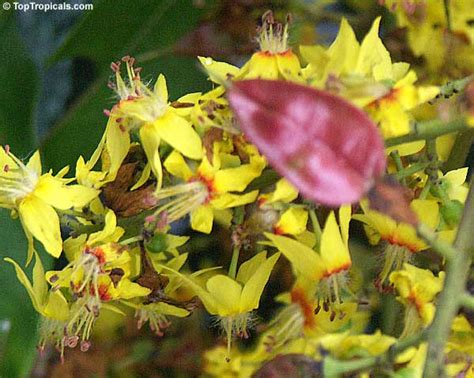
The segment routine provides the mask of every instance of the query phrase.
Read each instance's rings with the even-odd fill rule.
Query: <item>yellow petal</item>
[[[222,209],[239,206],[250,203],[255,201],[258,195],[258,190],[255,190],[245,194],[235,194],[227,193],[221,194],[217,197],[211,200],[210,203],[212,206],[218,209]]]
[[[345,243],[341,235],[339,227],[336,221],[334,212],[331,212],[328,217],[322,233],[321,242],[321,256],[324,262],[326,273],[330,273],[338,270],[342,268],[347,268],[351,265],[351,260],[348,247]]]
[[[266,233],[265,236],[272,241],[276,248],[289,260],[297,274],[301,274],[310,279],[317,280],[321,279],[323,263],[320,256],[313,250],[305,245],[287,237]]]
[[[188,181],[193,175],[193,174],[183,157],[180,153],[176,151],[172,151],[166,159],[164,163],[164,166],[167,171],[174,176],[178,177],[184,180],[184,181]]]
[[[145,184],[148,180],[150,176],[151,170],[151,165],[148,163],[147,163],[144,168],[139,178],[135,184],[130,188],[130,191],[133,191],[139,188]]]
[[[43,314],[47,317],[58,320],[63,321],[68,320],[69,316],[69,308],[68,303],[60,291],[53,291],[49,293],[47,300],[45,305]]]
[[[213,223],[213,215],[212,208],[209,206],[203,205],[205,206],[199,206],[198,208],[191,212],[191,228],[198,231],[208,234],[211,232]]]
[[[103,230],[90,234],[87,242],[89,246],[93,246],[96,244],[113,242],[117,242],[123,234],[124,230],[117,226],[116,216],[112,210],[108,210],[105,216],[105,224]]]
[[[276,59],[278,70],[281,74],[286,80],[298,80],[301,76],[301,68],[300,63],[298,57],[290,50],[285,51],[287,52],[276,54]]]
[[[160,314],[173,316],[182,318],[190,315],[190,312],[182,308],[171,305],[163,302],[158,302],[160,303],[155,303],[148,306],[145,308],[151,307],[152,310],[155,311]]]
[[[240,305],[240,312],[246,312],[258,308],[260,298],[262,294],[264,288],[269,278],[273,268],[280,255],[281,254],[277,253],[272,256],[267,260],[261,264],[248,280],[245,285],[242,291]]]
[[[218,311],[217,307],[216,300],[212,295],[198,284],[192,279],[173,269],[165,265],[159,264],[155,264],[163,269],[163,270],[171,272],[183,280],[186,284],[190,286],[191,288],[201,300],[206,309],[209,313],[213,315],[217,315]]]
[[[300,234],[306,230],[306,226],[308,218],[308,213],[305,209],[301,208],[289,207],[281,216],[275,227],[278,231],[277,233],[296,235]]]
[[[21,200],[19,207],[19,214],[23,224],[34,237],[42,243],[48,253],[57,258],[61,254],[62,248],[62,241],[60,233],[60,225],[58,216],[52,207],[33,195],[31,195]]]
[[[214,218],[214,222],[228,229],[231,225],[232,217],[233,217],[232,210],[228,209],[219,209],[213,208]]]
[[[166,80],[164,75],[160,74],[155,84],[154,89],[154,93],[157,94],[161,102],[161,103],[166,104],[168,101],[168,92]]]
[[[42,313],[42,297],[47,294],[42,292],[40,297],[37,293],[34,289],[29,280],[27,276],[18,264],[13,260],[9,258],[5,258],[4,260],[10,263],[14,266],[16,273],[17,277],[20,282],[25,288],[32,302],[33,306],[38,313]],[[36,263],[39,261],[37,257]]]
[[[139,132],[141,142],[149,163],[154,174],[157,179],[157,190],[161,189],[163,175],[162,170],[161,161],[158,148],[160,144],[161,139],[154,126],[154,124],[148,123],[141,127]]]
[[[120,292],[119,297],[125,299],[129,299],[137,297],[141,297],[150,294],[151,290],[149,288],[143,287],[136,283],[132,282],[128,279],[123,279],[119,281],[118,288]]]
[[[417,215],[420,221],[432,229],[434,229],[438,226],[439,220],[439,206],[436,200],[426,200],[414,199],[410,204],[410,206],[414,211]]]
[[[359,53],[360,47],[353,30],[345,18],[342,18],[338,34],[335,40],[326,53],[331,57],[327,68],[328,72],[337,76],[342,73],[350,72],[357,59]]]
[[[255,52],[251,57],[247,63],[242,67],[240,76],[242,76],[246,79],[254,79],[259,78],[263,79],[274,80],[278,79],[279,73],[276,57],[272,54],[267,54],[264,52]]]
[[[203,155],[201,139],[190,123],[183,118],[177,115],[171,110],[169,108],[165,114],[154,122],[155,129],[159,136],[174,148],[183,154],[183,155],[192,159],[201,159]]]
[[[115,178],[115,176],[129,150],[130,144],[130,137],[128,131],[122,127],[116,122],[116,118],[112,116],[109,118],[106,129],[106,146],[108,154],[110,158],[110,165],[109,172],[110,170],[111,179]]]
[[[220,62],[216,61],[209,57],[205,57],[197,56],[200,62],[206,71],[211,81],[212,81],[218,84],[222,84],[226,82],[229,77],[235,77],[238,75],[240,68],[236,67],[224,62]]]
[[[215,188],[218,192],[222,192],[235,191],[239,192],[243,191],[252,180],[259,176],[261,172],[259,169],[254,169],[250,164],[246,164],[239,167],[226,169],[222,169],[216,172],[214,179],[214,184]]]
[[[425,141],[414,141],[416,142],[405,143],[392,147],[386,148],[386,153],[388,154],[393,151],[396,150],[399,152],[400,156],[406,156],[414,154],[422,150],[425,145]]]
[[[285,202],[290,202],[297,198],[299,192],[285,179],[280,179],[276,184],[275,191],[270,193],[264,194],[260,196],[264,203],[272,203],[280,201]]]
[[[445,174],[443,178],[443,182],[445,180],[449,181],[450,185],[455,186],[459,186],[463,185],[466,180],[468,169],[467,167],[463,168],[462,168],[450,171]]]
[[[90,170],[96,165],[102,153],[106,140],[106,133],[104,133],[98,145],[94,151],[91,157],[87,163],[87,168]]]
[[[84,247],[86,243],[87,236],[86,234],[82,234],[75,238],[71,237],[65,240],[63,244],[63,246],[64,252],[68,260],[71,261],[79,257],[79,254],[81,254]]]
[[[259,253],[250,259],[241,264],[237,273],[236,280],[241,283],[244,284],[254,275],[257,270],[266,260],[266,255],[268,254],[264,251]]]
[[[214,298],[217,309],[217,314],[220,316],[227,316],[234,315],[240,312],[239,307],[242,288],[236,281],[225,275],[218,274],[210,278],[206,283],[206,287],[210,295]]]
[[[41,176],[34,191],[34,195],[42,200],[46,203],[58,209],[63,210],[70,209],[76,207],[82,207],[86,205],[99,195],[99,191],[98,190],[80,185],[73,185],[65,186],[62,180],[54,177],[49,174]]]
[[[28,162],[27,164],[27,168],[31,169],[33,171],[39,176],[41,175],[42,169],[40,155],[39,151],[36,151],[31,157]]]
[[[365,37],[361,44],[358,58],[355,69],[355,72],[368,76],[373,76],[374,67],[378,66],[374,78],[378,81],[386,79],[393,79],[392,70],[392,64],[389,52],[388,51],[383,44],[378,34],[381,17],[378,17],[373,23],[369,32]]]
[[[345,244],[348,245],[349,233],[349,222],[350,224],[352,210],[351,205],[343,205],[339,210],[339,221],[341,232],[342,237]]]

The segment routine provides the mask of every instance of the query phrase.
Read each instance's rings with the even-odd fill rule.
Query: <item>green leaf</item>
[[[39,84],[35,66],[26,51],[17,30],[14,12],[2,12],[0,16],[0,55],[2,59],[0,66],[0,96],[2,104],[0,108],[0,144],[9,144],[17,156],[24,156],[31,152],[35,145],[35,133],[32,126],[33,112]]]
[[[45,165],[57,170],[68,164],[73,166],[80,155],[89,156],[99,141],[105,129],[107,119],[103,114],[103,109],[110,109],[114,102],[112,92],[106,85],[112,74],[109,68],[111,61],[115,61],[126,55],[137,56],[137,64],[143,67],[142,76],[145,80],[154,82],[161,72],[167,77],[170,99],[173,100],[185,93],[207,89],[209,85],[204,76],[198,68],[197,60],[190,58],[180,58],[170,55],[175,42],[196,25],[204,10],[193,7],[191,1],[181,0],[143,1],[139,4],[126,1],[103,0],[97,4],[93,12],[87,13],[55,55],[53,61],[64,58],[84,56],[92,60],[97,66],[99,74],[96,80],[82,95],[54,128],[42,147]],[[153,60],[141,61],[140,57],[153,57]]]
[[[10,219],[8,212],[0,208],[0,327],[6,331],[0,333],[0,377],[21,377],[28,376],[32,365],[36,358],[37,330],[38,317],[33,307],[25,289],[18,281],[13,266],[3,261],[4,257],[10,257],[22,265],[26,260],[27,246],[26,239],[19,221]],[[42,252],[41,257],[45,267],[50,267],[52,259]]]

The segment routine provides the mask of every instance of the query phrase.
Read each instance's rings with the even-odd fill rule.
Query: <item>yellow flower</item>
[[[381,240],[387,242],[385,253],[384,265],[377,279],[376,284],[379,288],[383,288],[384,283],[392,271],[400,270],[405,262],[409,262],[413,254],[426,249],[429,247],[423,240],[418,237],[416,229],[411,225],[404,223],[398,223],[388,216],[373,210],[369,209],[366,203],[362,202],[361,204],[364,214],[353,215],[353,218],[363,222],[370,243],[374,245],[379,243]],[[411,208],[417,216],[420,222],[432,229],[436,230],[440,219],[438,202],[434,200],[425,200],[415,199],[410,204]]]
[[[302,336],[315,340],[328,333],[337,332],[343,329],[347,330],[349,323],[354,323],[357,304],[347,302],[339,306],[339,317],[334,312],[324,311],[315,311],[319,304],[314,295],[314,281],[310,281],[303,278],[298,278],[290,292],[281,294],[274,298],[279,302],[285,303],[285,306],[269,324],[269,329],[264,336],[266,338],[265,345],[267,350],[277,353],[279,349],[286,352],[286,346],[289,341],[297,339]]]
[[[230,348],[232,336],[237,335],[243,337],[248,337],[247,328],[252,325],[252,318],[250,312],[258,308],[261,295],[274,266],[280,256],[279,252],[268,258],[266,252],[261,252],[242,264],[239,269],[235,279],[222,274],[217,274],[207,280],[205,289],[193,280],[172,269],[163,265],[163,269],[168,270],[181,277],[184,281],[196,294],[201,300],[207,311],[212,315],[218,316],[220,324],[227,336],[228,353],[230,353]]]
[[[352,264],[348,246],[348,242],[349,224],[351,216],[351,207],[348,205],[340,208],[339,213],[339,220],[340,224],[338,225],[334,212],[330,213],[327,219],[324,227],[322,233],[319,253],[304,244],[292,239],[288,237],[266,233],[266,237],[271,241],[278,250],[282,252],[291,263],[296,275],[308,280],[319,282],[317,296],[322,302],[325,311],[337,312],[338,306],[342,303],[340,295],[340,290],[345,289],[346,285],[345,275],[350,268]]]
[[[418,1],[407,2],[400,0],[386,0],[385,5],[396,14],[398,27],[399,26],[407,29],[407,37],[408,43],[415,56],[423,56],[427,67],[434,74],[432,78],[440,82],[446,77],[461,77],[472,73],[472,67],[474,62],[473,51],[474,34],[468,22],[474,18],[472,3],[470,0],[453,0],[448,3],[448,12],[445,11],[445,4],[443,0]],[[450,18],[448,27],[447,13]]]
[[[110,274],[113,269],[119,269],[122,277],[127,277],[130,273],[130,265],[131,259],[127,250],[116,243],[124,233],[123,229],[116,226],[116,217],[112,210],[108,210],[105,219],[105,225],[103,230],[87,235],[83,234],[76,238],[69,238],[64,243],[65,254],[70,261],[70,263],[60,271],[49,271],[46,276],[47,280],[56,288],[71,288],[75,293],[80,293],[91,288],[98,294],[99,292],[99,281],[104,274]]]
[[[278,221],[274,224],[273,229],[274,233],[281,235],[285,234],[290,235],[298,235],[306,231],[306,226],[308,218],[308,213],[306,209],[295,207],[290,207],[282,213]]]
[[[183,280],[177,276],[170,276],[169,281],[163,289],[161,295],[162,297],[160,301],[153,303],[138,303],[126,301],[121,302],[135,309],[135,316],[137,319],[137,325],[140,330],[144,323],[148,322],[151,330],[159,336],[163,336],[162,330],[168,327],[171,323],[168,319],[169,316],[184,318],[190,315],[190,311],[184,306],[177,306],[178,302],[172,298],[183,284]],[[157,273],[163,273],[162,263],[175,271],[179,271],[187,260],[188,254],[186,253],[180,255],[176,254],[171,260],[163,263],[163,258],[157,258],[157,254],[153,253],[148,255]],[[192,276],[194,277],[208,271],[207,270],[195,272]]]
[[[415,118],[408,112],[421,104],[426,103],[435,97],[439,92],[439,88],[433,86],[429,87],[415,87],[414,83],[416,82],[417,77],[414,71],[409,71],[406,75],[395,83],[389,93],[375,100],[367,105],[367,111],[374,121],[378,123],[382,131],[384,138],[388,138],[406,134],[410,131],[410,124]],[[417,147],[421,150],[422,144],[418,143]]]
[[[365,214],[358,214],[353,216],[353,218],[359,220],[367,225],[366,231],[371,244],[377,244],[381,240],[386,241],[390,244],[406,248],[414,254],[429,247],[424,241],[417,237],[416,229],[411,225],[404,223],[398,223],[388,216],[369,208],[365,202],[360,203]],[[425,200],[415,199],[410,203],[410,207],[418,217],[419,221],[426,225],[432,229],[436,229],[439,222],[439,207],[436,201],[432,200]]]
[[[294,81],[301,81],[302,76],[300,63],[298,58],[288,46],[288,24],[283,25],[275,21],[271,12],[266,12],[262,18],[262,25],[258,32],[258,39],[260,50],[252,55],[249,61],[242,67],[240,77],[247,79],[257,78],[274,80],[283,79]]]
[[[10,258],[5,258],[5,260],[14,266],[18,280],[25,287],[35,309],[41,316],[40,327],[40,337],[39,346],[41,350],[44,349],[45,345],[51,343],[59,350],[63,358],[66,342],[66,336],[64,330],[66,323],[69,318],[69,306],[66,300],[60,291],[48,290],[48,287],[42,263],[37,253],[35,253],[35,264],[33,270],[33,283],[31,283],[27,276],[18,264]]]
[[[71,238],[65,241],[65,248],[66,254],[72,261],[60,271],[50,271],[46,273],[46,278],[55,291],[66,290],[72,299],[69,318],[64,327],[64,331],[70,340],[75,340],[76,345],[80,339],[81,350],[87,350],[90,344],[89,339],[93,326],[103,308],[110,310],[123,315],[122,311],[110,303],[114,301],[142,297],[149,294],[151,290],[129,280],[132,269],[131,264],[131,258],[126,248],[115,243],[123,234],[123,230],[116,226],[116,219],[114,214],[110,209],[106,215],[106,223],[103,230],[89,235],[82,235],[75,239]]]
[[[87,187],[98,189],[107,183],[114,179],[108,175],[108,170],[103,168],[105,164],[102,164],[102,170],[98,171],[93,171],[94,166],[96,165],[100,157],[104,147],[105,143],[105,133],[92,155],[90,159],[86,162],[82,155],[79,157],[76,163],[76,178],[78,183]]]
[[[298,197],[298,192],[286,179],[282,178],[277,182],[275,186],[275,190],[269,193],[261,194],[258,199],[258,203],[260,207],[270,204],[272,204],[280,202],[289,203],[294,200]]]
[[[215,211],[238,206],[253,202],[257,198],[258,190],[243,194],[236,194],[245,190],[248,184],[254,179],[260,175],[265,165],[264,159],[259,154],[251,154],[249,164],[241,164],[238,156],[220,153],[218,144],[215,144],[212,164],[205,156],[199,166],[193,171],[188,165],[181,154],[175,151],[169,155],[164,164],[166,170],[174,176],[185,181],[185,183],[161,189],[155,194],[158,200],[174,198],[157,209],[157,214],[166,212],[169,223],[177,220],[189,213],[191,214],[191,227],[195,230],[210,234],[212,228]]]
[[[121,76],[119,67],[115,65],[116,79],[116,84],[115,88],[121,100],[112,108],[106,130],[106,148],[110,158],[110,174],[114,178],[130,147],[130,131],[138,130],[141,143],[153,172],[158,180],[157,186],[161,188],[162,178],[161,162],[158,148],[162,139],[184,155],[192,159],[200,159],[202,155],[202,144],[199,136],[186,116],[190,108],[175,109],[168,102],[168,92],[165,77],[160,74],[152,90],[142,83],[138,73],[133,66],[133,60],[127,59],[126,63],[129,83],[125,83]],[[188,95],[177,101],[184,103],[195,96]]]
[[[319,88],[333,90],[357,105],[366,109],[369,114],[378,123],[384,137],[387,138],[407,134],[410,130],[410,122],[414,119],[409,111],[417,106],[428,101],[433,98],[439,93],[439,89],[433,86],[425,87],[415,87],[416,75],[413,71],[409,71],[408,63],[392,63],[390,55],[378,35],[380,18],[374,21],[371,29],[360,45],[351,27],[344,18],[341,22],[340,29],[337,37],[333,44],[326,50],[320,46],[301,46],[300,50],[302,55],[309,63],[304,70],[304,74],[313,85]],[[423,146],[417,143],[417,149]]]
[[[437,294],[441,291],[444,279],[444,272],[440,272],[437,278],[432,272],[426,269],[421,269],[405,263],[402,270],[391,273],[389,278],[391,283],[399,294],[397,300],[404,304],[406,309],[404,329],[400,337],[406,337],[416,333],[421,328],[431,323],[434,315],[435,307],[433,303]]]
[[[238,80],[258,78],[272,80],[279,80],[302,81],[301,65],[297,56],[288,45],[288,25],[275,22],[272,12],[268,11],[262,16],[262,25],[258,31],[258,35],[259,51],[254,53],[246,64],[239,70],[238,68],[222,62],[217,62],[209,58],[199,58],[212,81],[222,85],[224,80],[231,78]]]
[[[62,251],[62,241],[60,233],[60,222],[56,210],[67,210],[76,207],[80,208],[85,206],[98,195],[99,191],[79,185],[66,185],[73,180],[62,178],[67,172],[67,168],[62,170],[54,177],[50,172],[42,174],[41,162],[39,152],[35,152],[26,165],[6,149],[0,147],[0,207],[11,209],[13,214],[18,214],[28,240],[28,263],[33,255],[33,237],[39,240],[43,245],[48,253],[58,258]]]

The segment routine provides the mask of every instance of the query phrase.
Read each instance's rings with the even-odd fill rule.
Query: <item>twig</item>
[[[386,147],[390,147],[410,142],[435,138],[439,136],[459,131],[467,130],[469,127],[463,117],[446,123],[439,120],[433,120],[422,122],[418,122],[414,124],[412,133],[388,139],[384,142]]]
[[[460,305],[465,308],[470,310],[474,310],[474,296],[473,296],[466,292],[467,293],[463,293],[460,297]]]

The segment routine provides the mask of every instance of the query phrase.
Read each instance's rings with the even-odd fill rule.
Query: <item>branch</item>
[[[474,191],[473,189],[474,179],[471,177],[470,189],[454,246],[457,252],[447,259],[446,270],[446,276],[444,286],[437,303],[435,317],[429,330],[428,339],[428,349],[423,376],[424,378],[439,377],[445,376],[444,369],[444,350],[445,344],[449,336],[453,320],[457,313],[461,304],[461,297],[458,293],[464,293],[470,265],[471,261],[470,257],[474,248],[474,239],[472,236],[472,232],[474,225]]]

